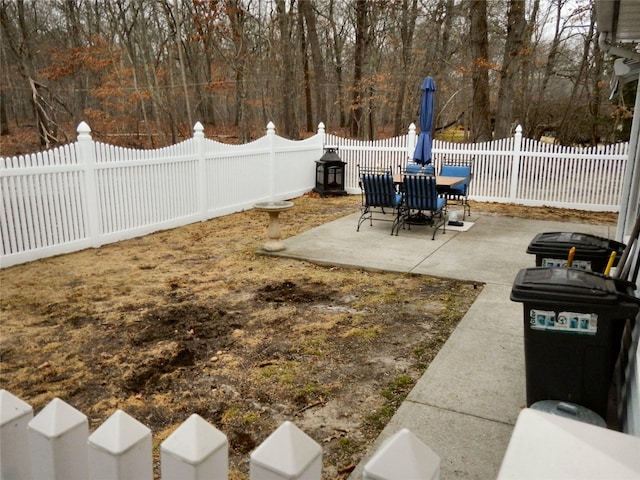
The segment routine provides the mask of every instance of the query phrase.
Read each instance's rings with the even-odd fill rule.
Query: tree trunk
[[[309,0],[303,0],[299,2],[299,6],[305,19],[306,29],[311,50],[314,70],[311,76],[313,81],[316,104],[316,109],[317,121],[327,121],[327,95],[326,91],[327,85],[324,64],[321,47],[316,28],[316,20],[313,8],[313,3]]]
[[[6,107],[5,96],[4,92],[0,89],[0,135],[6,135],[10,134],[10,130],[8,120]]]
[[[313,121],[313,113],[311,89],[311,83],[309,65],[309,58],[307,48],[306,36],[304,26],[304,18],[301,11],[298,9],[298,26],[300,37],[300,44],[303,72],[304,97],[305,113],[305,126],[307,132],[313,132],[315,128]]]
[[[488,42],[487,19],[487,0],[473,0],[470,5],[471,33],[471,50],[473,62],[472,81],[473,91],[472,114],[472,138],[474,142],[490,141],[492,137],[490,118],[489,80],[488,71]]]
[[[0,8],[0,21],[7,46],[11,51],[18,64],[20,74],[30,93],[30,101],[37,129],[41,147],[50,148],[57,140],[57,130],[58,126],[55,117],[55,112],[52,107],[43,96],[44,85],[36,81],[34,58],[35,52],[30,27],[27,21],[24,0],[16,0],[13,5],[16,9],[14,13],[17,18],[18,32],[14,22],[10,19],[8,9],[11,4],[7,5],[3,2]],[[30,6],[35,8],[35,4]]]
[[[393,120],[393,131],[394,136],[400,135],[407,126],[404,124],[405,120],[403,115],[405,110],[405,102],[407,87],[408,77],[406,73],[409,69],[413,55],[413,41],[415,26],[417,15],[417,0],[402,0],[401,5],[400,31],[401,35],[402,70],[399,73]]]
[[[533,38],[534,27],[536,26],[540,3],[540,0],[534,0],[530,11],[529,18],[525,23],[525,32],[523,36],[523,45],[521,61],[521,66],[520,87],[514,100],[514,114],[518,122],[526,132],[529,124],[529,111],[531,108],[532,89],[531,88],[534,64],[534,53],[537,48],[538,40]]]
[[[514,104],[516,96],[516,81],[520,72],[522,47],[525,30],[525,0],[510,0],[507,25],[507,34],[502,67],[500,73],[500,85],[498,95],[496,113],[495,138],[504,138],[510,136],[514,119]]]
[[[346,102],[344,90],[343,59],[344,43],[344,39],[340,37],[338,26],[334,14],[335,4],[335,0],[330,0],[329,5],[329,18],[332,29],[332,34],[333,40],[332,45],[332,49],[335,68],[336,82],[336,101],[338,105],[339,119],[339,125],[341,129],[347,125],[347,117],[345,109],[345,104]],[[328,120],[332,117],[330,116],[327,120]]]
[[[350,133],[353,138],[362,138],[363,104],[364,98],[364,94],[362,82],[363,78],[364,60],[368,29],[367,20],[367,0],[356,0],[356,25],[354,55],[354,73],[352,89],[352,99],[350,121]]]
[[[294,140],[299,139],[299,132],[294,105],[296,94],[293,63],[293,57],[290,52],[291,44],[291,23],[289,15],[286,11],[284,0],[277,0],[278,24],[280,31],[280,46],[282,66],[282,81],[280,82],[282,102],[282,118],[284,125],[284,133],[287,138]]]
[[[558,0],[556,6],[556,18],[554,36],[549,51],[541,85],[538,94],[538,101],[534,103],[534,108],[533,108],[529,124],[527,129],[525,135],[531,138],[539,139],[543,132],[538,128],[540,107],[546,92],[547,86],[556,66],[556,60],[559,53],[559,48],[561,43],[562,25],[562,8],[564,4],[564,0]]]
[[[175,25],[174,36],[175,47],[178,53],[178,58],[180,69],[182,87],[189,130],[193,128],[194,124],[191,109],[190,97],[188,87],[187,75],[184,54],[184,48],[182,40],[182,17],[179,8],[179,4],[178,0],[173,0]]]
[[[226,12],[231,24],[232,36],[235,49],[234,67],[235,71],[236,91],[236,122],[238,129],[238,139],[240,143],[245,143],[251,141],[250,128],[247,114],[246,95],[246,66],[248,50],[248,45],[244,37],[245,17],[245,12],[240,0],[226,0]]]
[[[574,80],[571,94],[561,120],[557,135],[557,142],[564,145],[574,143],[589,143],[594,146],[597,142],[598,116],[599,112],[601,87],[599,86],[602,70],[602,56],[592,52],[592,48],[597,44],[595,30],[595,15],[592,11],[589,29],[583,41],[583,48],[580,65]],[[585,92],[586,91],[588,109],[583,108]],[[593,65],[595,72],[590,72],[590,65]],[[589,115],[584,115],[587,111]],[[576,128],[577,123],[580,127]]]

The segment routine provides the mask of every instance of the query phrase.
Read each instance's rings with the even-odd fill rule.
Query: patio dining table
[[[466,177],[462,177],[444,176],[436,175],[436,185],[439,191],[443,192],[449,189],[464,183],[469,179]],[[402,185],[404,174],[394,174],[393,177],[394,183],[399,186]]]

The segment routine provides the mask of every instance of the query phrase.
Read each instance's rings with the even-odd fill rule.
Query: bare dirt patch
[[[93,430],[120,408],[150,427],[154,433],[154,451],[157,458],[159,444],[192,413],[198,413],[228,436],[230,444],[230,479],[248,478],[248,454],[285,419],[291,420],[323,446],[324,479],[343,478],[361,458],[482,289],[481,285],[444,279],[323,266],[256,254],[266,237],[266,214],[250,211],[110,245],[0,270],[1,316],[0,380],[2,387],[32,404],[37,412],[56,396],[88,415]],[[283,237],[289,236],[358,210],[360,197],[317,198],[306,196],[295,199],[296,209],[282,214]],[[538,218],[614,224],[616,215],[474,203],[471,210]]]

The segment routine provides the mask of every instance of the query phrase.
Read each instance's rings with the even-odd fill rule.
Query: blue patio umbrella
[[[431,163],[432,139],[432,134],[434,110],[434,100],[436,87],[433,78],[429,76],[425,78],[421,86],[422,94],[420,108],[419,122],[420,132],[414,154],[414,161],[423,165]]]

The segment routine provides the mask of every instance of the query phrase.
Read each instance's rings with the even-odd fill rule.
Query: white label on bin
[[[597,331],[597,314],[593,313],[561,312],[557,313],[553,311],[530,309],[530,329],[580,334],[596,335]]]
[[[547,258],[542,258],[541,265],[542,267],[546,267],[565,268],[568,262],[567,259]],[[573,260],[571,269],[572,268],[587,270],[591,271],[591,261],[583,260]]]

